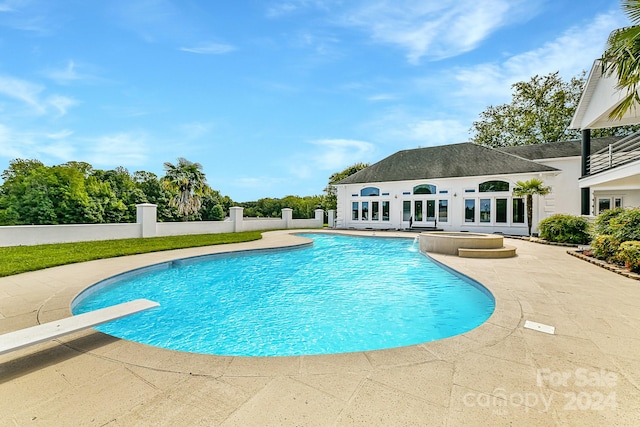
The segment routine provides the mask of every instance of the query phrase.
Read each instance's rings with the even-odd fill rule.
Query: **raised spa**
[[[479,258],[506,258],[516,256],[516,248],[511,246],[504,246],[502,235],[466,232],[426,232],[419,235],[419,243],[420,251],[424,253],[435,253],[460,256],[460,257]]]

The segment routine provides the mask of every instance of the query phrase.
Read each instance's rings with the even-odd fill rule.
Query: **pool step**
[[[516,248],[512,246],[504,246],[500,248],[477,249],[463,248],[458,248],[458,257],[475,258],[508,258],[516,256]]]

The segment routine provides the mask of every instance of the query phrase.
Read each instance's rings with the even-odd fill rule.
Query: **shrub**
[[[640,241],[640,208],[625,209],[620,213],[610,219],[609,226],[611,230],[610,234],[617,240],[620,242],[633,241]]]
[[[626,241],[621,244],[617,252],[617,258],[622,262],[623,262],[628,269],[635,272],[640,272],[640,241]]]
[[[610,221],[618,216],[626,210],[623,208],[616,208],[614,209],[606,210],[601,213],[597,217],[594,222],[594,231],[595,235],[612,235],[613,231],[610,226]]]
[[[540,236],[543,239],[554,242],[578,244],[587,244],[591,239],[590,232],[590,222],[586,219],[578,216],[559,214],[555,214],[541,221],[538,225]]]
[[[591,246],[592,252],[595,257],[602,260],[606,260],[608,262],[617,262],[617,253],[620,242],[616,240],[610,235],[599,235],[592,241]]]

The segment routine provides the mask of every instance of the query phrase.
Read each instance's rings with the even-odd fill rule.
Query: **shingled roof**
[[[581,140],[570,140],[572,141],[553,142],[541,144],[519,146],[507,147],[502,147],[498,150],[531,160],[567,157],[577,157],[581,156]],[[595,138],[591,140],[591,152],[593,153],[623,138],[619,136],[609,136],[611,137]]]
[[[427,179],[526,173],[549,172],[558,171],[558,169],[540,164],[508,153],[471,143],[453,144],[400,151],[342,180],[337,184],[347,184]]]

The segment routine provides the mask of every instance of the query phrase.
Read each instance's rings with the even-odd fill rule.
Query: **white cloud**
[[[424,142],[421,145],[429,146],[447,144],[466,141],[468,138],[468,126],[464,125],[459,121],[450,119],[440,120],[418,120],[408,124],[406,135],[409,139]]]
[[[56,117],[58,117],[66,115],[69,108],[74,106],[78,104],[78,102],[71,98],[59,95],[54,95],[46,98],[46,104],[52,107],[56,110]]]
[[[84,149],[87,154],[90,163],[109,167],[123,165],[134,166],[143,165],[148,158],[151,152],[147,143],[147,138],[144,134],[136,133],[117,133],[119,134],[105,135],[97,138],[87,139]]]
[[[594,60],[601,56],[607,39],[611,31],[624,25],[627,21],[618,11],[607,14],[602,14],[585,24],[577,25],[565,31],[557,38],[536,49],[510,56],[501,63],[486,63],[467,68],[461,68],[454,72],[456,89],[452,93],[455,97],[474,98],[489,100],[488,105],[494,102],[503,102],[510,97],[512,84],[521,81],[528,81],[534,75],[544,75],[558,71],[566,79],[576,76],[583,70],[589,71]]]
[[[492,33],[503,26],[512,24],[525,16],[522,10],[528,8],[532,10],[537,2],[528,2],[508,0],[445,0],[438,2],[427,2],[419,0],[379,0],[367,2],[361,7],[347,14],[343,20],[343,25],[358,27],[369,33],[374,40],[381,43],[395,45],[407,52],[407,58],[410,63],[417,64],[424,57],[439,59],[455,56],[473,49]]]
[[[310,10],[330,10],[333,6],[341,4],[341,0],[289,0],[283,1],[277,0],[268,5],[266,11],[268,18],[279,18],[285,16]]]
[[[46,77],[61,85],[66,85],[78,82],[92,82],[102,80],[91,73],[87,73],[87,68],[93,68],[85,64],[77,64],[74,60],[69,60],[64,67],[46,69],[42,74]]]
[[[385,101],[389,101],[396,100],[398,97],[395,95],[386,93],[382,93],[380,94],[372,95],[368,97],[367,98],[368,101],[376,102]]]
[[[32,107],[37,111],[41,113],[45,113],[45,109],[40,100],[38,95],[45,89],[41,86],[27,81],[7,76],[0,76],[0,95],[4,94],[4,95],[24,103]]]
[[[362,125],[362,131],[370,135],[372,139],[394,149],[413,148],[417,146],[432,146],[469,141],[469,129],[470,125],[465,122],[465,117],[460,114],[447,114],[425,110],[416,111],[400,106],[393,106],[382,111],[370,121]]]
[[[199,122],[192,122],[183,124],[178,127],[180,131],[184,134],[186,139],[192,140],[201,138],[203,136],[207,135],[211,130],[213,126],[211,123]]]
[[[71,98],[65,96],[54,94],[44,98],[40,95],[46,90],[43,86],[29,82],[28,81],[7,76],[0,76],[0,94],[21,102],[25,104],[38,114],[48,114],[53,108],[53,116],[58,117],[65,115],[70,107],[77,105],[78,102]]]
[[[11,129],[4,125],[0,124],[0,157],[5,157],[11,159],[26,157],[22,155],[24,146],[24,144],[20,144],[17,137]]]
[[[310,166],[315,169],[333,171],[346,167],[350,164],[369,160],[376,149],[373,144],[368,142],[348,139],[320,139],[310,143],[317,146],[317,150],[310,156],[314,163]]]
[[[223,54],[231,52],[237,49],[233,46],[228,44],[216,43],[212,42],[192,47],[183,47],[179,48],[179,50],[191,53],[212,55]]]
[[[69,129],[65,129],[60,131],[51,133],[47,133],[46,136],[47,138],[55,140],[66,139],[73,135],[75,133]]]
[[[292,38],[293,47],[300,48],[309,49],[313,51],[314,57],[336,57],[340,56],[336,48],[340,40],[334,36],[330,35],[314,34],[308,31],[304,31]]]
[[[15,6],[20,4],[19,3],[21,2],[14,0],[7,0],[1,3],[0,4],[0,12],[12,12],[16,10]]]
[[[68,138],[74,133],[69,130],[64,130],[51,133],[31,131],[33,132],[25,132],[13,129],[7,126],[0,124],[0,157],[9,159],[22,158],[34,158],[42,161],[65,162],[72,158],[76,151],[72,142]]]

